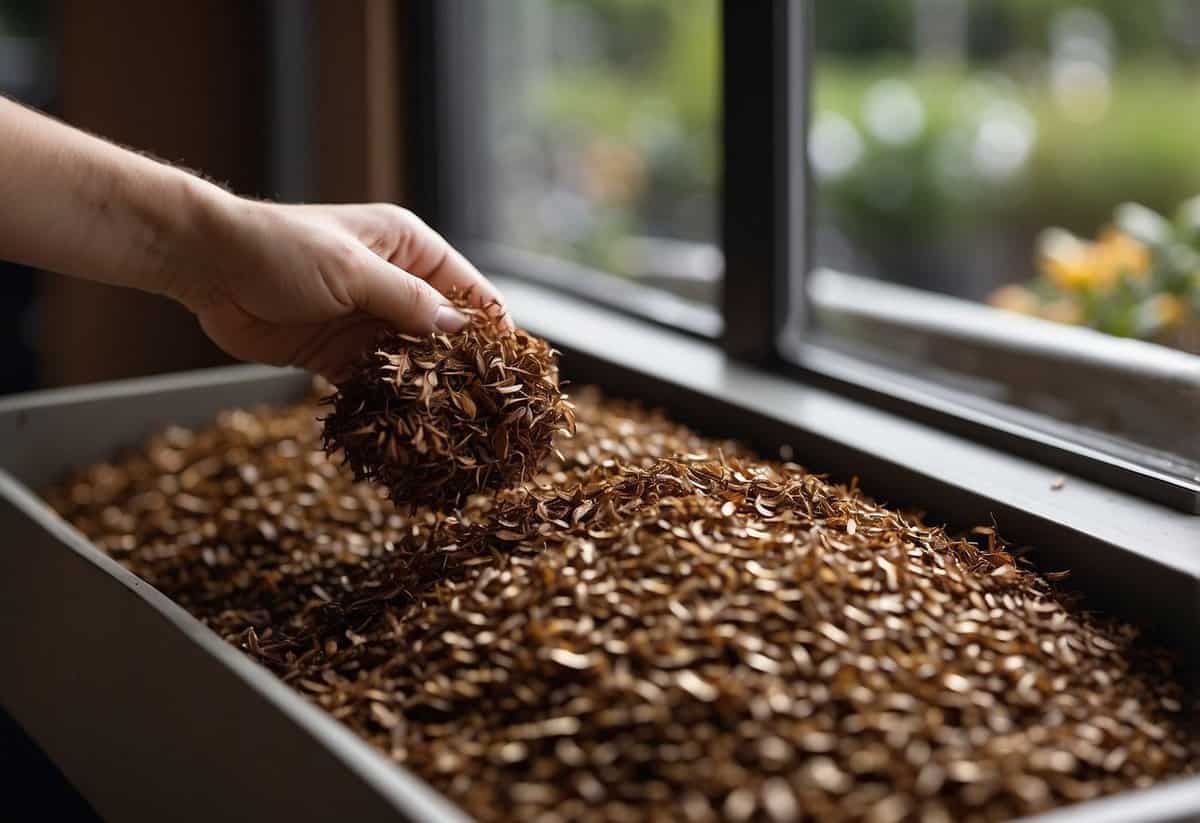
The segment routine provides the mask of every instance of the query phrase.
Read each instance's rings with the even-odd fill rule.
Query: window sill
[[[523,278],[577,298],[581,297],[669,328],[683,330],[694,336],[707,339],[720,338],[723,326],[721,314],[714,306],[688,299],[668,289],[655,287],[631,278],[623,277],[576,263],[498,244],[473,243],[465,247],[469,257],[492,271],[520,272]]]
[[[1071,429],[1070,438],[1124,455],[1177,477],[1200,482],[1200,430],[1183,414],[1163,414],[1163,410],[1200,408],[1200,356],[1139,340],[1118,338],[1087,328],[1058,324],[939,294],[822,268],[811,275],[807,285],[815,324],[832,346],[899,372],[914,375],[937,391],[967,394],[996,409],[1012,408],[1012,417],[1044,418],[1045,428]]]
[[[789,331],[780,342],[785,356],[811,379],[935,425],[1188,512],[1200,513],[1200,465],[1196,427],[1183,412],[1200,404],[1200,357],[1140,341],[1117,339],[1091,330],[1060,325],[914,289],[824,270],[813,276],[810,299],[817,334],[804,339]],[[1162,410],[1178,410],[1173,417]]]

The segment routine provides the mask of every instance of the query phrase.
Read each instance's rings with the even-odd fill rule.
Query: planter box
[[[51,511],[31,492],[60,477],[70,468],[101,460],[170,422],[200,425],[228,406],[297,400],[303,396],[311,379],[303,373],[248,367],[232,368],[29,395],[0,403],[0,529],[5,536],[0,555],[0,702],[48,754],[102,817],[113,821],[330,820],[460,821],[466,818],[422,782],[387,759],[166,598],[95,548]]]
[[[300,399],[310,379],[299,372],[237,367],[29,395],[0,401],[0,527],[5,537],[0,554],[0,703],[51,757],[101,816],[114,821],[206,821],[236,819],[295,821],[374,820],[459,821],[465,816],[419,779],[392,762],[96,548],[54,514],[33,492],[71,469],[104,459],[168,423],[203,424],[224,407]],[[1191,778],[1042,815],[1041,821],[1179,821],[1200,819],[1200,778]]]

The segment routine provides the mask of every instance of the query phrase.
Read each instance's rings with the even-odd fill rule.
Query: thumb
[[[427,282],[375,255],[365,255],[352,298],[360,311],[376,317],[401,332],[418,335],[440,332],[449,333],[457,331],[465,325],[467,318],[450,304],[448,300]]]

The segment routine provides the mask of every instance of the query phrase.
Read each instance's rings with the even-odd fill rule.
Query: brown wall
[[[104,3],[93,0],[59,0],[59,115],[69,122],[107,138],[202,172],[242,194],[261,195],[267,192],[269,86],[268,3],[243,0],[188,2],[138,0]],[[312,199],[327,201],[401,200],[401,36],[406,5],[400,0],[313,0],[310,49],[311,155]],[[204,336],[190,314],[169,300],[46,274],[43,279],[41,310],[42,383],[62,385],[213,365],[228,361]]]
[[[59,6],[59,115],[68,122],[118,142],[204,172],[242,192],[257,193],[263,188],[264,107],[262,94],[265,62],[259,4],[228,0],[180,3],[153,0],[122,0],[120,4],[65,0]],[[41,303],[42,383],[55,386],[216,364],[227,360],[203,335],[189,312],[163,298],[46,274]]]
[[[314,55],[316,59],[314,117],[314,159],[317,169],[317,197],[328,202],[401,201],[401,153],[399,144],[400,62],[398,39],[405,7],[394,0],[357,0],[347,3],[325,2],[316,2]]]

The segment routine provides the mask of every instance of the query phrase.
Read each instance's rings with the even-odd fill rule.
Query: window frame
[[[411,151],[406,177],[410,205],[485,271],[512,275],[562,293],[578,296],[701,339],[720,341],[723,333],[723,307],[706,305],[570,261],[558,260],[474,237],[469,228],[483,220],[473,209],[483,208],[488,198],[465,196],[459,193],[485,191],[492,186],[486,163],[474,161],[487,155],[484,131],[465,127],[468,117],[486,118],[486,107],[490,102],[473,80],[482,75],[480,64],[485,50],[476,21],[479,6],[475,0],[411,0],[407,13],[411,30],[407,89]]]
[[[806,145],[811,67],[813,9],[810,0],[776,0],[759,4],[722,0],[721,120],[723,181],[718,193],[724,270],[718,311],[706,311],[663,296],[662,291],[559,261],[530,265],[511,249],[477,244],[470,236],[471,212],[487,200],[469,194],[487,188],[486,150],[483,132],[467,125],[488,102],[475,85],[482,48],[480,27],[472,25],[472,0],[411,0],[409,11],[412,32],[407,92],[412,146],[408,176],[411,204],[487,272],[515,276],[708,341],[733,361],[844,394],[888,411],[1185,512],[1200,514],[1200,477],[1194,483],[1065,436],[1067,426],[1034,425],[1007,411],[1005,406],[911,374],[899,379],[884,367],[840,352],[817,334],[805,286],[811,271],[811,195]]]

